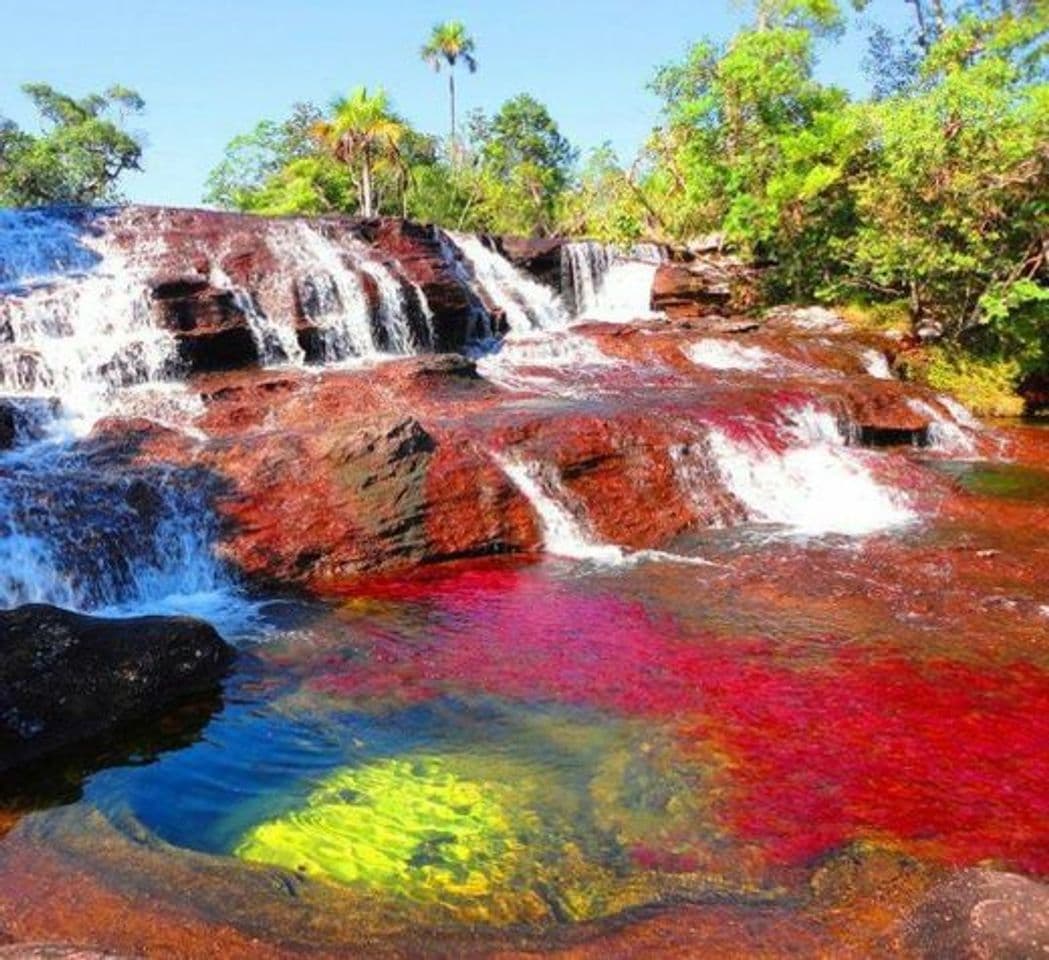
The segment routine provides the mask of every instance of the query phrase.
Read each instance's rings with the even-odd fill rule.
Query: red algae
[[[388,581],[375,591],[382,598],[434,604],[430,615],[439,627],[427,641],[408,645],[382,635],[371,638],[371,658],[348,669],[341,660],[312,682],[326,693],[353,698],[418,702],[445,695],[493,695],[529,702],[553,702],[645,717],[678,730],[684,751],[714,750],[728,762],[727,802],[721,815],[737,839],[756,844],[772,864],[799,865],[858,837],[904,841],[931,858],[962,865],[989,859],[1035,873],[1049,873],[1049,798],[1043,786],[1049,781],[1049,674],[1030,663],[999,664],[913,656],[825,636],[799,640],[727,637],[683,629],[672,617],[652,614],[643,604],[543,576],[541,570],[476,569],[435,582]]]

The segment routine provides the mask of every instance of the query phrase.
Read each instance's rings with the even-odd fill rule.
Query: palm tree
[[[456,99],[454,69],[461,58],[472,74],[477,70],[477,62],[474,55],[475,41],[469,34],[464,24],[459,21],[447,21],[434,26],[428,42],[421,48],[421,58],[438,73],[445,62],[449,69],[449,88],[451,119],[451,141],[453,157],[455,155],[456,133]]]
[[[351,91],[347,97],[338,100],[333,104],[330,117],[316,123],[313,128],[313,135],[327,147],[336,159],[350,167],[358,191],[359,207],[362,214],[370,218],[374,213],[372,170],[377,162],[387,161],[399,167],[402,163],[399,146],[407,131],[406,125],[392,112],[387,94],[381,87],[370,96],[366,87],[360,86]]]

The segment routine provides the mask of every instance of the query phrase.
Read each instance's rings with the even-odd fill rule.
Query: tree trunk
[[[924,51],[928,51],[931,46],[931,40],[929,36],[925,15],[922,5],[923,0],[904,0],[913,6],[918,29],[918,44]]]
[[[365,151],[362,163],[362,215],[370,218],[373,214],[373,207],[372,186],[370,158]]]
[[[453,163],[457,162],[458,154],[456,118],[456,96],[454,76],[454,68],[449,68],[449,75],[450,116],[451,122],[450,146]]]

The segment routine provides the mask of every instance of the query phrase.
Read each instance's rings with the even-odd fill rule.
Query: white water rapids
[[[194,421],[204,407],[196,392],[186,387],[178,337],[159,325],[150,294],[150,280],[165,251],[160,237],[120,244],[109,222],[116,212],[0,211],[0,401],[14,402],[22,445],[0,454],[0,608],[37,600],[88,611],[197,613],[237,630],[251,610],[215,550],[217,532],[207,476],[180,476],[156,467],[117,468],[92,454],[83,440],[104,417],[143,416],[195,437]],[[487,242],[472,236],[438,233],[442,257],[469,297],[480,373],[503,390],[553,403],[587,403],[604,394],[628,391],[652,373],[604,353],[595,341],[571,329],[574,321],[620,321],[649,316],[650,283],[662,255],[654,246],[622,251],[585,241],[563,245],[565,297],[516,268]],[[366,242],[327,223],[268,220],[266,240],[280,267],[247,288],[215,250],[207,282],[244,317],[263,366],[354,365],[431,350],[437,341],[433,313],[422,289]],[[750,521],[809,536],[831,534],[861,536],[913,522],[913,508],[904,495],[878,481],[872,468],[878,455],[851,447],[835,417],[814,407],[784,413],[781,445],[767,443],[758,429],[724,430],[713,423],[706,432],[702,456]],[[611,565],[647,559],[690,562],[680,557],[595,541],[550,467],[506,456],[498,458],[506,474],[532,505],[542,525],[548,553]],[[694,363],[731,375],[777,374],[780,359],[759,347],[712,338],[688,348]],[[971,452],[974,428],[946,406],[934,412],[933,442],[947,449]],[[311,324],[319,346],[309,359],[293,302]],[[872,376],[886,377],[885,359],[871,352],[861,359]],[[675,465],[682,484],[699,474],[682,466]]]

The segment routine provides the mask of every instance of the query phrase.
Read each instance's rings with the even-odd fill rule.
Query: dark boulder
[[[21,443],[39,439],[45,434],[47,424],[59,414],[59,405],[57,400],[46,398],[21,397],[16,399],[0,398],[0,451],[10,449]]]
[[[0,400],[0,451],[14,447],[17,434],[17,419],[14,405],[8,401]]]
[[[148,617],[128,619],[100,619],[42,605],[29,605],[0,613],[0,771],[31,761],[75,742],[110,733],[119,725],[163,710],[187,695],[210,689],[217,682],[232,659],[232,651],[212,627],[202,621],[181,617]]]
[[[563,260],[562,251],[566,241],[560,238],[529,238],[505,236],[493,239],[493,246],[517,267],[556,291],[561,292],[565,286],[563,271]]]
[[[157,277],[150,286],[155,313],[160,324],[174,333],[179,345],[180,358],[193,372],[233,369],[258,364],[258,349],[244,313],[232,292],[214,288],[205,277],[189,275]]]

